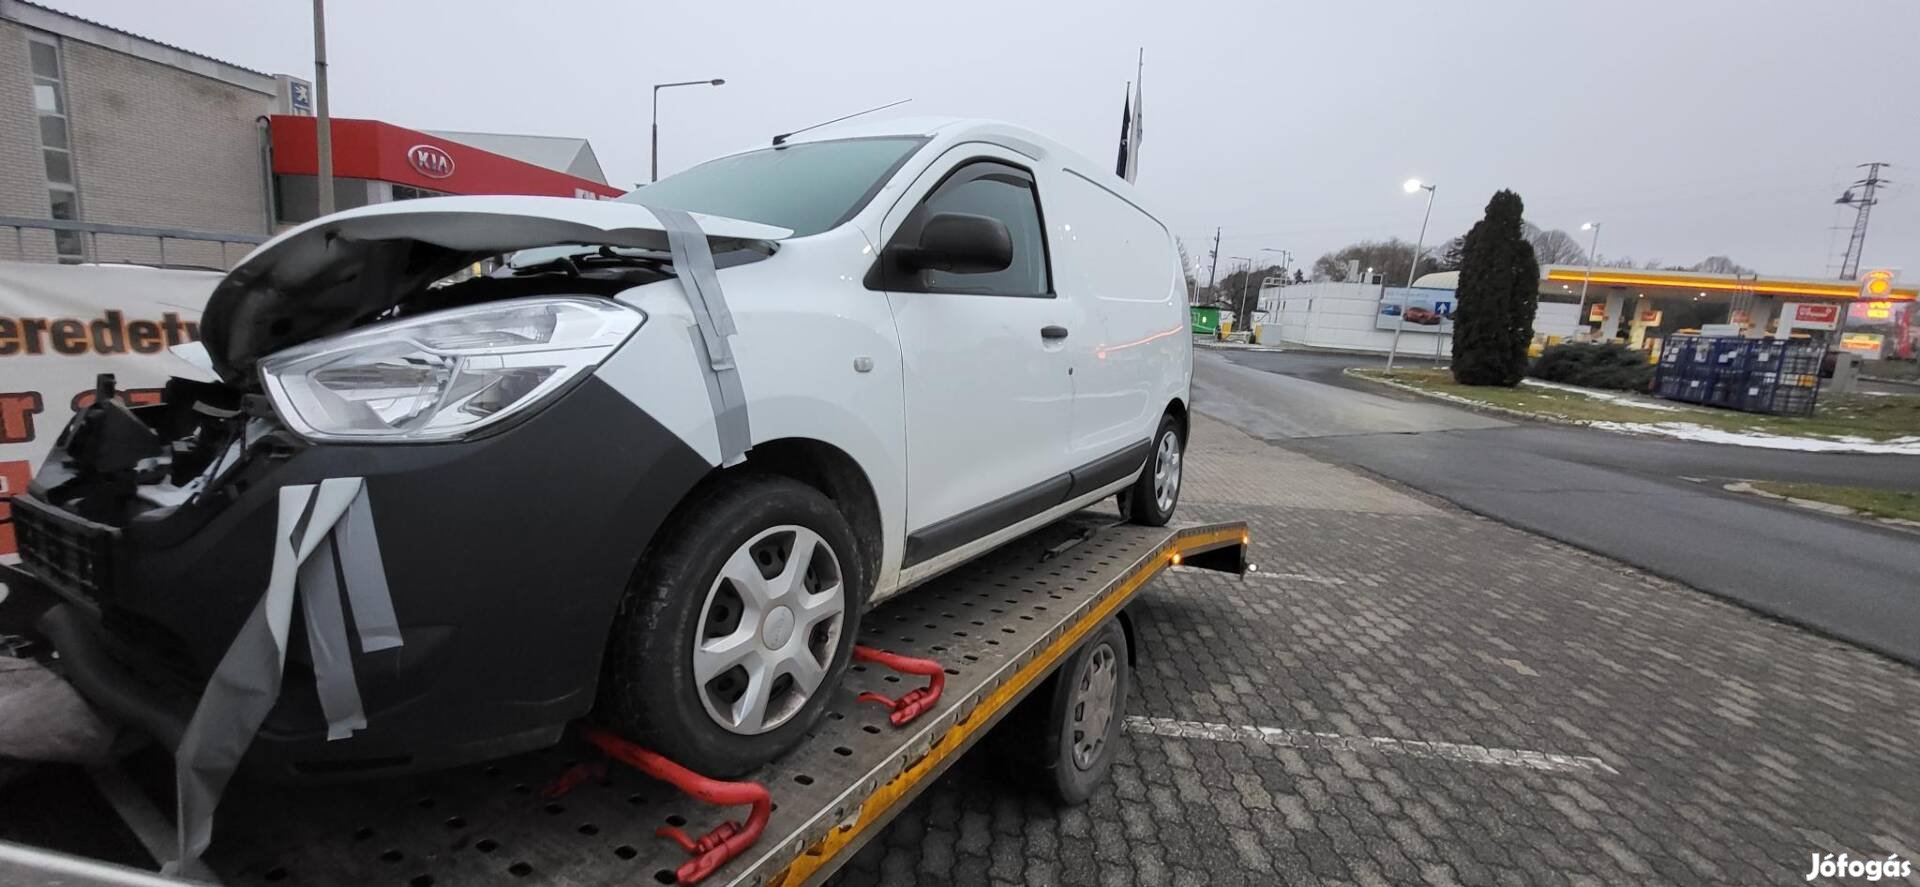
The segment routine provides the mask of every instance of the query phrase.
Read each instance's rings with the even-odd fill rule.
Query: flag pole
[[[1136,77],[1133,82],[1132,111],[1132,129],[1128,140],[1129,146],[1129,160],[1127,173],[1124,177],[1130,184],[1137,179],[1138,159],[1144,134],[1143,119],[1143,83],[1144,47],[1139,47],[1137,56]]]

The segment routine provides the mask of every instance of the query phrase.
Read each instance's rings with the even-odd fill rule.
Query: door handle
[[[1050,325],[1042,327],[1041,332],[1042,339],[1051,340],[1065,339],[1068,335],[1068,331],[1066,327],[1059,325]]]

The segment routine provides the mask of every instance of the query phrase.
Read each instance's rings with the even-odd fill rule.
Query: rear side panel
[[[1088,359],[1077,361],[1070,448],[1076,464],[1084,464],[1150,438],[1170,400],[1186,400],[1191,363],[1185,287],[1171,235],[1159,221],[1114,189],[1124,184],[1114,180],[1108,185],[1069,166],[1050,173],[1045,194],[1056,248],[1055,273],[1060,296],[1082,303],[1099,328],[1077,346],[1086,349]]]

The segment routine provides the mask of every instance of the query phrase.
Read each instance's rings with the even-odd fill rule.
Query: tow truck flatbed
[[[1244,571],[1247,528],[1240,522],[1143,527],[1118,522],[1113,513],[1089,510],[1035,531],[865,615],[858,643],[901,655],[936,660],[944,666],[945,691],[931,711],[900,728],[890,724],[886,707],[856,698],[864,690],[895,697],[915,686],[915,678],[856,660],[815,733],[794,752],[746,777],[771,791],[772,813],[757,841],[701,883],[795,887],[823,881],[1047,678],[1163,569],[1179,564]],[[706,806],[635,770],[614,763],[555,798],[542,792],[581,764],[604,759],[600,751],[571,730],[561,746],[451,771],[383,781],[294,787],[236,783],[221,806],[207,862],[224,883],[398,885],[673,883],[688,853],[654,832],[667,825],[698,835],[741,811]],[[82,862],[49,854],[35,868],[33,851],[15,846],[0,854],[0,882],[31,870],[42,875]]]

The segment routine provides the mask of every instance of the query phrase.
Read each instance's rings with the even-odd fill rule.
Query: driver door
[[[928,270],[886,280],[886,291],[898,332],[904,367],[907,468],[907,538],[903,569],[927,563],[1063,502],[1069,487],[1067,448],[1073,390],[1067,339],[1076,323],[1072,310],[1054,292],[1040,198],[1034,177],[1017,155],[982,145],[962,145],[929,168],[888,215],[881,231],[888,246],[916,244],[927,217],[945,211],[986,216],[1005,224],[1012,243],[1012,261],[1005,269],[976,274]]]

